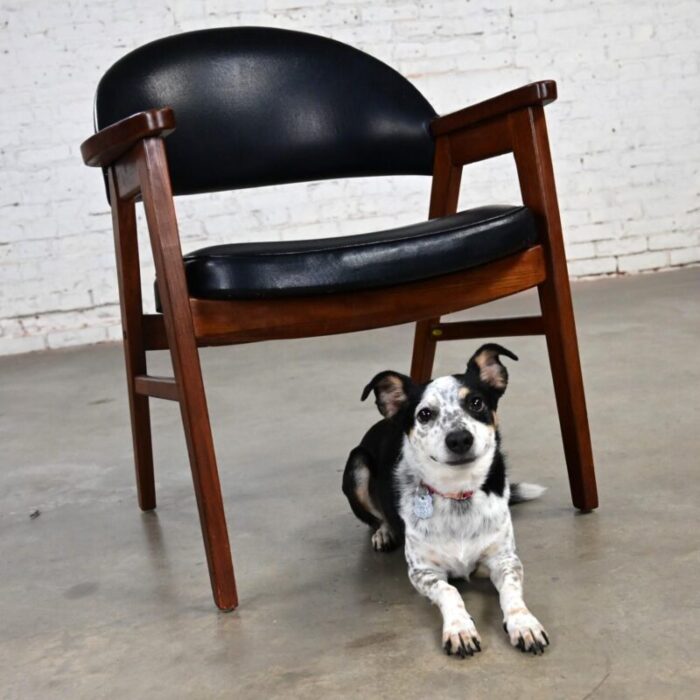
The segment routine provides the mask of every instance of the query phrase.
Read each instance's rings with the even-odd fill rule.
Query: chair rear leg
[[[125,331],[124,347],[133,444],[138,502],[141,509],[147,511],[156,508],[156,501],[149,400],[148,396],[137,394],[134,387],[134,375],[146,375],[146,360],[145,353],[142,348],[135,348],[133,342]]]
[[[436,143],[434,166],[429,213],[430,219],[453,214],[457,211],[462,170],[462,165],[453,165],[448,138],[439,138]],[[417,322],[415,332],[411,370],[410,374],[413,381],[421,383],[427,382],[431,378],[436,350],[436,342],[431,331],[432,327],[440,321],[440,317],[422,320]]]
[[[108,178],[111,202],[123,336],[128,396],[129,400],[138,502],[141,509],[145,511],[154,509],[156,505],[149,402],[148,397],[135,393],[134,376],[147,374],[146,353],[144,347],[141,322],[143,310],[142,303],[139,257],[137,241],[135,208],[132,200],[123,201],[119,197],[114,173],[110,171]]]
[[[589,511],[598,507],[598,499],[589,427],[574,318],[568,282],[560,283],[558,291],[550,279],[538,286],[540,301],[557,405],[573,505],[583,511]]]
[[[436,350],[436,342],[431,333],[431,328],[441,319],[437,318],[420,321],[416,323],[411,368],[410,375],[413,381],[419,383],[425,383],[431,378]]]

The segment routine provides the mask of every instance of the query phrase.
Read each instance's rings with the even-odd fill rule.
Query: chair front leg
[[[180,368],[175,373],[179,388],[181,413],[187,444],[199,516],[208,564],[213,595],[217,607],[226,612],[238,606],[236,586],[223,502],[199,357],[193,334],[190,338],[182,338],[180,342],[173,342],[172,334],[168,333],[173,365]],[[168,312],[163,301],[164,313]]]
[[[185,275],[164,145],[160,138],[144,140],[139,161],[139,176],[159,287],[164,319],[190,461],[195,492],[214,598],[217,606],[223,610],[232,610],[238,603],[233,566],[200,362]]]
[[[552,278],[548,278],[538,288],[560,425],[573,505],[584,512],[598,508],[598,500],[591,442],[575,324],[568,282],[557,285]]]
[[[589,427],[568,274],[559,211],[543,108],[537,107],[518,112],[511,117],[514,152],[523,201],[536,215],[545,252],[547,277],[538,287],[544,327],[553,379],[573,504],[584,512],[599,507]]]

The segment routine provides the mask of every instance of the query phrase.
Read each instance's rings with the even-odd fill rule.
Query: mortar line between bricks
[[[119,302],[115,302],[113,303],[108,303],[83,307],[70,308],[66,309],[61,309],[43,310],[39,312],[12,316],[7,318],[6,320],[21,321],[25,319],[35,318],[54,314],[87,312],[101,309],[114,308],[119,308]]]

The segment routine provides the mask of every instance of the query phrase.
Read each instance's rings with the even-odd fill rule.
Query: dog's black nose
[[[471,447],[474,439],[472,434],[466,430],[459,430],[448,433],[445,440],[447,446],[453,453],[460,454],[465,454]]]

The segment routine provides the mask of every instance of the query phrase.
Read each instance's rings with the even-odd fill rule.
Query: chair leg
[[[179,362],[173,360],[182,370],[179,382],[181,414],[186,437],[195,492],[214,600],[218,608],[225,611],[234,609],[238,604],[236,584],[211,429],[198,353],[194,344],[187,343],[191,347],[174,349],[173,353],[179,353]]]
[[[163,309],[163,314],[181,411],[214,600],[220,610],[231,610],[237,606],[238,601],[232,560],[202,374],[186,280],[164,144],[161,139],[148,139],[143,142],[138,165],[139,178]]]
[[[145,352],[133,346],[133,342],[125,332],[124,347],[129,401],[136,477],[138,502],[142,511],[153,510],[156,506],[156,501],[149,401],[149,397],[135,393],[133,376],[146,374],[146,363]]]
[[[439,322],[439,318],[416,322],[412,359],[410,375],[414,382],[421,383],[425,383],[431,378],[436,350],[436,342],[431,333],[431,327],[435,324]]]
[[[142,318],[142,303],[138,245],[137,241],[135,208],[133,201],[122,201],[119,197],[114,175],[111,171],[108,176],[113,223],[124,347],[128,397],[129,399],[138,501],[140,508],[145,511],[155,509],[156,502],[149,403],[148,397],[135,393],[134,376],[147,374],[147,366],[141,322]]]
[[[584,512],[598,507],[598,501],[589,429],[563,238],[550,151],[543,108],[539,106],[514,113],[510,118],[513,150],[524,204],[534,213],[537,219],[547,258],[547,278],[538,288],[568,472],[573,504]]]
[[[559,295],[551,280],[547,280],[538,287],[540,301],[551,368],[573,504],[577,508],[583,511],[589,511],[599,507],[589,427],[573,311],[567,280],[565,284],[566,289],[559,289]]]

